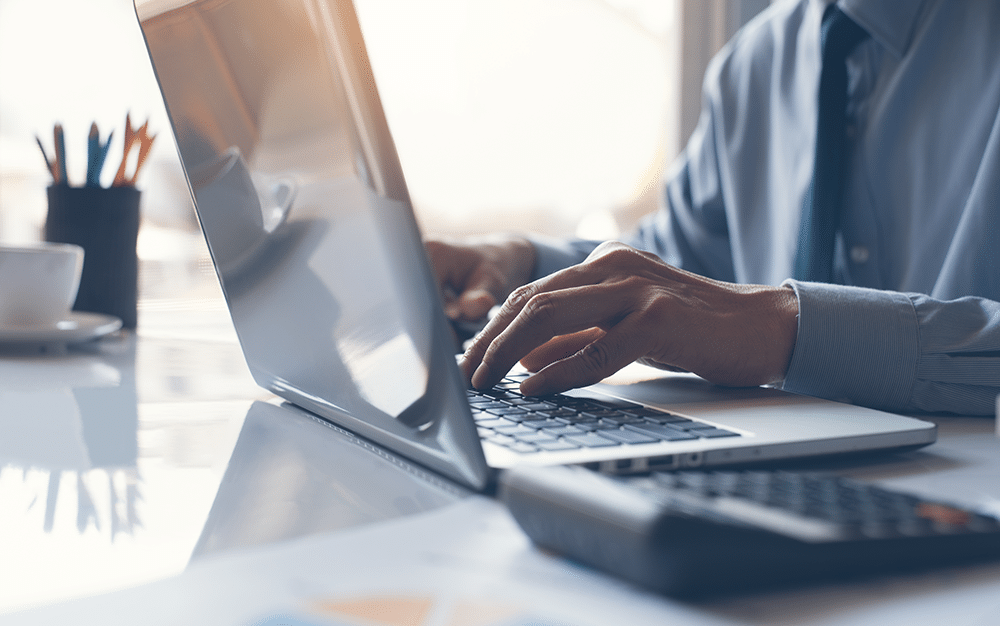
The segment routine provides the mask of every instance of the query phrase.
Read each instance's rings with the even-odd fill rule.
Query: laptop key
[[[628,411],[634,409],[645,408],[634,402],[613,398],[605,399],[594,400],[592,401],[607,408],[611,409]]]
[[[568,435],[584,434],[586,431],[575,426],[569,425],[567,426],[545,428],[539,431],[540,432],[556,437]]]
[[[688,433],[696,435],[701,438],[717,438],[724,437],[739,436],[739,434],[728,430],[717,428],[708,428],[706,429],[688,429]]]
[[[523,424],[537,429],[548,428],[555,428],[566,425],[565,423],[559,420],[548,418],[544,418],[542,419],[526,419],[522,421]]]
[[[647,407],[639,407],[641,408],[627,410],[629,413],[641,417],[651,417],[660,420],[676,418],[684,421],[687,418],[681,418],[668,412],[653,408]]]
[[[667,425],[647,424],[626,424],[623,429],[642,433],[653,436],[665,441],[672,441],[693,440],[699,437],[696,435]]]
[[[530,411],[541,412],[546,413],[557,408],[557,405],[547,402],[533,402],[535,403],[520,405],[519,408]]]
[[[508,426],[503,426],[495,427],[494,431],[501,434],[516,436],[523,433],[532,433],[536,432],[535,429],[529,428],[521,424],[515,424]]]
[[[532,399],[527,399],[522,397],[518,397],[505,400],[509,405],[516,406],[521,406],[529,404],[534,404],[536,401]]]
[[[602,408],[598,409],[588,409],[582,412],[590,416],[601,418],[623,418],[626,416],[622,412],[614,409],[606,408]]]
[[[502,426],[511,426],[515,424],[514,422],[504,419],[491,416],[487,416],[487,419],[476,419],[476,426],[483,428],[490,428],[490,429]]]
[[[554,451],[574,449],[578,448],[579,446],[567,440],[555,440],[551,441],[541,441],[534,443],[541,449],[549,451]]]
[[[660,438],[649,434],[637,431],[619,429],[621,430],[608,430],[598,431],[598,435],[624,444],[630,444],[653,443],[661,441]]]
[[[505,435],[495,434],[491,434],[485,437],[486,440],[499,445],[507,446],[513,444],[518,440],[513,437]]]
[[[608,416],[600,418],[601,422],[609,425],[618,426],[631,423],[642,423],[644,419],[632,416]]]
[[[488,410],[509,407],[509,404],[491,399],[478,399],[479,401],[475,400],[470,400],[470,406],[477,410]]]
[[[654,423],[667,424],[680,428],[687,428],[701,423],[690,419],[670,414],[662,414],[664,415],[652,416],[643,416],[643,419]]]
[[[523,408],[513,407],[504,405],[506,406],[485,409],[486,412],[497,416],[520,415],[525,415],[530,412]]]
[[[586,433],[579,435],[569,435],[565,437],[566,440],[585,448],[604,447],[619,445],[619,443],[606,438],[602,437],[595,433]]]
[[[529,433],[519,433],[516,437],[517,440],[532,443],[543,441],[555,440],[557,437],[551,434],[540,431],[536,431]]]

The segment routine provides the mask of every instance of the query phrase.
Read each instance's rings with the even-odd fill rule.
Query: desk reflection
[[[438,508],[467,496],[470,492],[383,449],[291,405],[255,402],[249,410],[201,536],[192,555],[192,560],[211,553],[281,541],[327,531],[365,524]]]
[[[42,355],[4,354],[0,364],[0,481],[10,494],[12,486],[26,499],[28,511],[43,506],[42,527],[47,534],[53,532],[58,506],[76,506],[75,529],[83,535],[91,526],[114,541],[118,534],[131,534],[140,522],[136,510],[141,481],[137,469],[137,436],[138,418],[135,376],[135,345],[129,338],[105,344],[106,352],[73,351],[56,358]]]

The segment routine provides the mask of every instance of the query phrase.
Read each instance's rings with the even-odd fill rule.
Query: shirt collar
[[[878,42],[898,57],[904,56],[911,42],[917,22],[925,0],[839,0],[840,8],[859,24]],[[837,0],[816,0],[825,6]]]

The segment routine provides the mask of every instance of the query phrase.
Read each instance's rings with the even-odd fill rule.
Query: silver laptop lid
[[[438,301],[436,284],[426,258],[391,135],[388,129],[351,0],[135,0],[135,7],[167,109],[192,195],[249,367],[258,384],[274,393],[474,488],[484,486],[489,473],[468,409],[463,383],[454,361],[452,336]]]

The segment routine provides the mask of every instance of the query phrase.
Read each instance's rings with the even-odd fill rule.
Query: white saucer
[[[54,324],[41,326],[7,327],[0,326],[0,344],[22,344],[26,343],[39,344],[59,343],[66,344],[92,340],[118,330],[122,325],[122,321],[114,316],[88,312],[70,311],[65,318]]]

